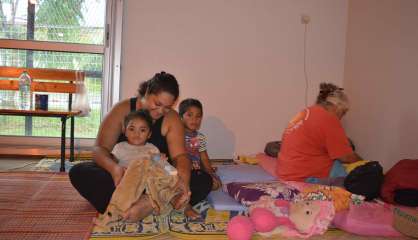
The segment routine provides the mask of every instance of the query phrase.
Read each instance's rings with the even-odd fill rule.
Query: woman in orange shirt
[[[320,83],[320,91],[315,105],[305,109],[296,115],[289,123],[282,136],[282,144],[278,158],[276,172],[280,179],[287,180],[303,181],[307,178],[311,177],[324,178],[328,177],[334,160],[338,159],[344,163],[350,163],[362,160],[352,149],[340,121],[349,109],[349,104],[348,99],[342,88],[330,83]]]

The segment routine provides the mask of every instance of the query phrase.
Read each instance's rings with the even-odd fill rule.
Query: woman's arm
[[[182,196],[177,199],[176,203],[174,203],[173,207],[178,210],[186,206],[187,203],[189,202],[191,193],[189,188],[190,184],[190,179],[191,163],[187,156],[185,149],[184,140],[184,127],[177,112],[173,110],[165,115],[162,126],[162,135],[166,137],[167,142],[170,155],[178,172],[179,180],[177,185],[182,191]]]
[[[190,180],[191,163],[187,156],[184,143],[184,127],[177,112],[173,110],[166,114],[163,124],[162,129],[162,134],[166,136],[169,152],[179,173],[179,177],[183,180],[186,185],[189,186]]]
[[[122,132],[122,125],[123,119],[129,111],[129,100],[124,100],[113,107],[111,111],[106,115],[100,126],[96,140],[93,155],[93,159],[98,165],[106,170],[111,174],[116,186],[120,180],[123,175],[123,168],[120,167],[114,159],[111,154],[111,152],[116,143],[119,136]]]

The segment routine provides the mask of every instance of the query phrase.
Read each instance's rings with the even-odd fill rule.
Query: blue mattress
[[[208,196],[208,201],[211,206],[216,210],[221,211],[246,211],[246,207],[241,204],[231,197],[225,192],[221,190],[216,190],[218,191],[212,191]]]
[[[273,181],[277,180],[276,177],[272,176],[258,165],[239,164],[237,165],[224,165],[218,166],[217,173],[221,180],[224,185],[233,182],[254,182]]]
[[[217,173],[221,180],[224,186],[229,183],[234,182],[257,182],[274,181],[277,179],[268,173],[259,166],[257,165],[240,164],[236,165],[222,165],[218,166]],[[227,193],[221,190],[213,191],[208,195],[208,201],[212,206],[215,210],[224,211],[224,210],[231,211],[246,211],[247,208],[238,202]]]

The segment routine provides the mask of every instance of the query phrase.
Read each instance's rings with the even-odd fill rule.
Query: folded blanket
[[[177,175],[168,175],[162,167],[157,164],[155,164],[149,159],[139,159],[130,162],[121,181],[115,190],[106,211],[101,218],[99,217],[97,224],[103,226],[122,219],[122,214],[128,210],[144,193],[148,194],[152,202],[154,209],[158,210],[159,214],[163,215],[167,214],[171,211],[172,207],[170,204],[171,199],[179,193],[175,188],[178,179]]]

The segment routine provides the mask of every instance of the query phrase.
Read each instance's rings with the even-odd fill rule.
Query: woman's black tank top
[[[162,153],[166,154],[166,156],[170,159],[167,142],[165,136],[162,135],[161,132],[162,123],[164,119],[164,116],[154,122],[151,129],[152,133],[150,138],[147,142],[151,143],[157,147],[160,151]],[[130,99],[130,110],[131,112],[136,111],[136,104],[137,98],[136,97]],[[126,136],[122,133],[119,137],[117,142],[127,141],[127,140]]]

